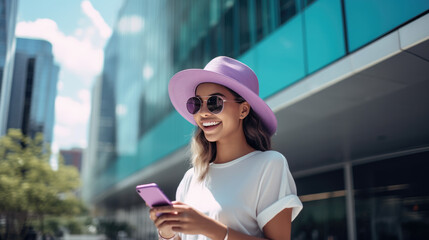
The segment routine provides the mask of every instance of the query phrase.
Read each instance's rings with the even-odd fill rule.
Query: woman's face
[[[200,111],[194,115],[194,119],[197,124],[204,132],[206,139],[210,142],[214,142],[236,136],[242,131],[242,120],[247,114],[246,110],[250,111],[248,103],[237,103],[233,94],[226,88],[220,85],[212,83],[203,83],[198,86],[196,92],[196,96],[201,98],[203,101]],[[211,113],[207,108],[207,102],[208,96],[212,96],[214,95],[220,96],[225,100],[222,112],[215,114]]]

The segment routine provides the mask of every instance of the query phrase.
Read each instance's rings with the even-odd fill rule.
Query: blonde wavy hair
[[[195,172],[199,181],[203,181],[207,174],[209,169],[209,164],[215,160],[217,152],[216,146],[216,142],[210,142],[206,139],[203,130],[197,126],[191,141],[191,162]],[[246,141],[250,146],[256,150],[265,151],[271,149],[271,137],[258,115],[251,108],[249,113],[243,121],[243,129]],[[227,88],[234,96],[236,101],[240,103],[245,102],[243,98],[231,89]]]

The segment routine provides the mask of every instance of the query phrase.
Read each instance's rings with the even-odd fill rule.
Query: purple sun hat
[[[171,79],[168,88],[170,100],[177,111],[187,120],[194,125],[196,125],[193,115],[188,112],[186,107],[186,103],[189,98],[195,96],[197,86],[202,83],[215,83],[227,87],[235,92],[245,99],[249,103],[251,107],[261,120],[271,136],[276,132],[277,126],[277,120],[272,110],[259,96],[259,89],[258,78],[251,68],[237,60],[224,56],[220,56],[213,59],[206,65],[204,69],[189,69],[178,72]]]

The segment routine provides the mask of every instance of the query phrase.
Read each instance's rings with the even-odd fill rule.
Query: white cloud
[[[78,93],[78,100],[75,100],[69,97],[57,96],[55,105],[56,111],[56,124],[54,130],[54,141],[60,149],[65,149],[75,147],[80,147],[85,148],[87,144],[87,125],[90,114],[90,98],[88,90],[80,90]]]
[[[58,81],[57,84],[57,90],[59,91],[63,90],[64,83],[62,82],[64,81]]]
[[[90,103],[86,102],[82,103],[74,100],[68,97],[58,96],[56,100],[55,106],[56,118],[57,123],[66,125],[67,126],[71,126],[76,124],[80,124],[87,123],[89,118],[90,112]]]
[[[76,124],[72,126],[62,127],[67,130],[68,135],[59,133],[56,125],[55,134],[55,139],[54,143],[57,143],[57,146],[56,151],[52,149],[53,152],[58,152],[59,149],[69,149],[75,147],[80,147],[85,148],[87,145],[87,139],[86,141],[87,135],[86,131],[87,127],[86,124]]]
[[[85,104],[90,104],[90,94],[89,90],[83,89],[79,91],[78,94],[79,99]]]
[[[78,144],[80,148],[86,148],[87,146],[87,140],[85,139],[81,139],[80,141],[79,139],[79,144]]]
[[[106,39],[109,38],[112,32],[111,28],[108,25],[104,20],[100,13],[94,8],[89,0],[85,0],[81,2],[81,7],[83,11],[90,19],[99,32],[102,37]]]
[[[18,37],[42,39],[49,41],[53,47],[53,54],[56,61],[60,66],[59,80],[57,85],[58,93],[55,104],[56,124],[54,128],[54,133],[53,152],[58,151],[59,148],[69,148],[75,146],[86,147],[87,143],[87,127],[90,114],[90,92],[86,88],[90,87],[95,78],[101,73],[104,55],[103,49],[112,32],[111,28],[108,26],[100,14],[88,0],[83,0],[80,5],[83,15],[77,16],[75,21],[81,25],[75,30],[73,34],[66,34],[60,29],[55,21],[51,19],[38,19],[34,21],[26,21],[18,22],[16,28],[16,34]],[[76,96],[75,98],[63,96],[61,95]]]
[[[55,136],[66,137],[70,136],[71,132],[69,128],[62,126],[58,124],[54,126],[54,132]]]
[[[82,13],[91,21],[83,27],[75,30],[74,35],[66,35],[59,29],[57,23],[51,19],[38,19],[34,21],[27,21],[18,22],[16,28],[16,35],[20,37],[42,39],[49,41],[53,46],[53,53],[57,62],[61,65],[61,69],[65,68],[76,75],[81,77],[82,81],[93,81],[94,77],[100,73],[102,69],[104,53],[103,49],[112,32],[111,28],[107,24],[99,13],[88,0],[84,0],[81,4]]]
[[[101,72],[104,54],[103,51],[103,46],[94,46],[88,39],[80,40],[73,36],[68,36],[59,30],[56,22],[50,19],[38,19],[33,22],[18,22],[16,29],[16,35],[19,37],[43,39],[49,41],[53,46],[53,53],[57,62],[61,65],[61,68],[67,68],[78,76],[82,76],[82,79],[87,79],[95,76]]]

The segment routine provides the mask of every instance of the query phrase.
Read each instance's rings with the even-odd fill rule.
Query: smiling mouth
[[[210,127],[219,125],[221,122],[214,121],[212,122],[205,122],[201,124],[205,127]]]

